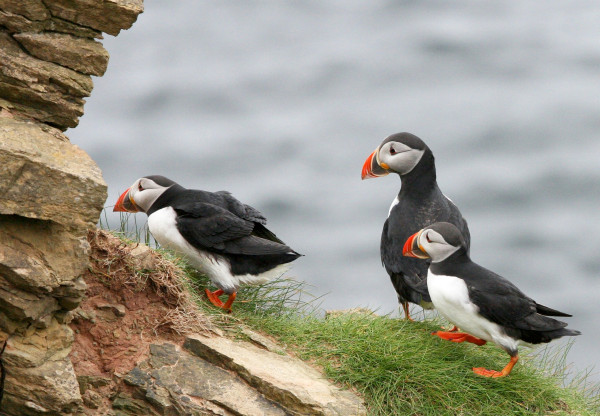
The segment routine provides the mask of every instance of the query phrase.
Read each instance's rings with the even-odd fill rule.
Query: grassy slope
[[[235,303],[233,316],[222,313],[200,298],[204,309],[225,325],[234,328],[239,321],[273,336],[299,357],[321,366],[329,378],[362,394],[366,401],[371,415],[501,415],[562,414],[593,415],[600,414],[600,399],[581,392],[583,385],[562,388],[566,351],[549,350],[554,356],[546,355],[545,369],[541,368],[539,359],[534,365],[532,357],[523,356],[509,377],[497,379],[483,378],[472,373],[471,367],[483,367],[500,370],[508,362],[509,356],[493,344],[480,347],[470,344],[458,344],[442,340],[431,335],[431,331],[440,330],[440,321],[430,321],[413,323],[384,316],[361,314],[349,314],[323,319],[310,305],[296,299],[303,286],[290,280],[241,290]],[[202,291],[209,283],[205,278],[195,275],[194,280],[196,289]]]
[[[479,347],[472,344],[456,344],[431,336],[431,332],[440,329],[441,322],[431,321],[413,323],[384,316],[357,314],[344,315],[323,319],[314,302],[303,302],[303,284],[285,280],[255,288],[251,287],[240,290],[231,316],[208,304],[202,293],[211,284],[206,277],[199,275],[169,253],[162,253],[184,268],[190,288],[202,309],[224,328],[235,334],[238,326],[242,323],[275,337],[294,354],[323,368],[327,376],[340,384],[359,392],[365,399],[370,415],[550,415],[600,415],[600,399],[597,394],[598,386],[585,386],[585,375],[576,386],[562,387],[565,370],[566,350],[548,349],[542,366],[529,357],[523,356],[509,377],[496,379],[483,378],[472,373],[471,367],[481,367],[500,370],[508,361],[508,355],[494,345]]]

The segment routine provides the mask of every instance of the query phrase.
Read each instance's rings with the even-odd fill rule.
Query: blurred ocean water
[[[468,219],[472,235],[472,259],[508,278],[538,302],[573,314],[569,326],[582,331],[568,357],[578,371],[599,363],[600,334],[596,314],[600,304],[600,5],[597,1],[547,2],[402,1],[202,2],[146,1],[146,10],[131,29],[103,42],[112,56],[106,76],[95,79],[95,88],[79,127],[68,132],[72,142],[86,150],[98,163],[109,186],[108,207],[139,176],[161,173],[189,188],[230,191],[239,199],[261,210],[269,219],[269,227],[296,250],[307,255],[295,262],[291,275],[312,285],[313,294],[326,294],[323,305],[327,309],[366,306],[387,314],[397,310],[396,296],[379,259],[379,233],[401,182],[395,175],[361,182],[360,170],[367,155],[389,134],[406,130],[424,139],[435,153],[439,185]],[[119,218],[109,214],[109,220],[116,225]],[[600,381],[599,367],[592,378]]]

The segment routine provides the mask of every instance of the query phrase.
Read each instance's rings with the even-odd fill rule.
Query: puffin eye
[[[431,243],[432,242],[427,233],[425,236],[428,243]]]
[[[138,191],[143,191],[144,189],[142,186],[141,181],[138,185]]]
[[[396,154],[396,150],[392,147],[390,147],[390,154],[392,154],[392,155]]]

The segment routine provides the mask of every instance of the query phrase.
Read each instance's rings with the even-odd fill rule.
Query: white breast
[[[519,341],[508,336],[500,326],[486,319],[479,314],[479,308],[469,299],[467,286],[464,280],[454,276],[436,275],[429,271],[427,278],[428,290],[435,308],[447,319],[458,327],[463,331],[484,340],[496,343],[506,350],[516,350],[519,343]]]
[[[222,256],[197,249],[187,242],[179,232],[176,225],[176,211],[171,207],[165,207],[151,214],[148,218],[148,228],[160,246],[173,251],[180,255],[195,268],[204,273],[219,287],[229,293],[236,291],[240,284],[260,284],[280,276],[289,269],[290,264],[283,264],[265,273],[257,275],[232,275],[229,260]]]
[[[388,212],[388,218],[391,213],[392,209],[399,203],[399,199],[397,195],[396,198],[393,200]]]
[[[449,198],[449,197],[444,194],[443,194],[445,198],[453,204],[455,203]]]

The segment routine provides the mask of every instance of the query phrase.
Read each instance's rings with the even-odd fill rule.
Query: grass
[[[241,290],[237,299],[245,301],[235,305],[235,318],[255,329],[274,336],[288,351],[322,368],[330,379],[361,394],[365,399],[370,415],[550,415],[600,415],[600,401],[589,388],[597,390],[597,386],[587,386],[588,394],[584,394],[585,376],[576,384],[563,387],[564,377],[568,368],[565,364],[567,348],[542,348],[541,358],[525,353],[509,377],[501,379],[492,379],[476,376],[470,369],[479,366],[499,370],[508,362],[509,356],[493,344],[480,347],[470,344],[455,344],[432,336],[431,332],[439,329],[444,322],[433,320],[414,323],[375,314],[353,313],[324,318],[310,305],[288,295],[304,291],[296,282],[289,291],[288,281],[279,281],[261,287]],[[209,282],[202,280],[195,284],[201,288]],[[230,325],[232,317],[221,313]],[[299,304],[300,312],[295,307]]]
[[[499,370],[508,362],[509,356],[494,345],[455,344],[430,335],[434,331],[447,324],[436,319],[414,323],[375,314],[355,313],[324,317],[317,300],[309,295],[304,284],[284,278],[258,287],[244,287],[238,293],[233,314],[227,314],[207,303],[202,294],[205,288],[214,288],[206,277],[189,268],[176,257],[170,257],[183,267],[187,277],[187,284],[201,309],[210,316],[215,324],[236,335],[240,323],[275,337],[291,353],[321,368],[330,379],[364,396],[370,415],[600,415],[599,387],[586,382],[587,374],[576,375],[567,386],[565,380],[570,371],[566,359],[569,347],[544,347],[536,354],[522,350],[521,359],[509,377],[496,379],[483,378],[472,373],[471,367],[483,367]]]

